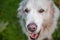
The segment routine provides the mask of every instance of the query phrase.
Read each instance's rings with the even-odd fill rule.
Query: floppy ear
[[[17,18],[18,16],[18,18],[22,16],[23,10],[23,3],[22,1],[20,5],[19,3],[19,7],[17,11],[18,11]]]
[[[49,5],[49,9],[47,11],[49,15],[48,14],[47,20],[44,20],[42,27],[43,25],[43,29],[41,30],[45,31],[45,29],[49,29],[50,31],[50,28],[53,22],[54,14],[54,6],[53,2],[50,2]]]
[[[19,18],[20,26],[22,27],[23,33],[25,33],[27,35],[25,27],[24,18],[23,20],[24,12],[24,8],[27,2],[28,1],[24,0],[19,4],[19,7],[17,11],[18,11],[17,17]]]
[[[54,13],[54,6],[52,2],[50,4],[50,13]]]
[[[54,10],[55,12],[54,7],[54,3],[52,2],[50,2],[49,14],[50,14],[52,18],[54,15]]]
[[[23,11],[25,6],[27,2],[26,0],[22,1],[19,5],[19,7],[17,11],[18,11],[17,17],[21,18],[20,17],[22,16],[24,11]]]

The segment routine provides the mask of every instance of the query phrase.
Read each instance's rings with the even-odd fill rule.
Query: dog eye
[[[27,14],[29,12],[28,8],[27,8],[24,10]]]
[[[44,9],[41,9],[37,12],[42,13],[44,12]]]

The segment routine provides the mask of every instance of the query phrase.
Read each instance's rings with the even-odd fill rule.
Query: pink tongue
[[[38,34],[31,34],[32,39],[33,38],[37,38]]]

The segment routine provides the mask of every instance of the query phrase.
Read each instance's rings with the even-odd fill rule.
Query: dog
[[[19,5],[18,11],[18,15],[17,15],[19,19],[19,22],[21,26],[23,31],[26,35],[28,38],[27,40],[44,40],[42,39],[47,38],[49,40],[53,40],[52,35],[52,34],[55,30],[57,27],[57,23],[59,16],[59,10],[54,3],[53,0],[23,0]]]

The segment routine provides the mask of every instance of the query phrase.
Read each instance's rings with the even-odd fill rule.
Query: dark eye
[[[28,8],[27,8],[24,10],[27,14],[29,12]]]
[[[44,12],[44,9],[41,9],[37,12],[42,13]]]

